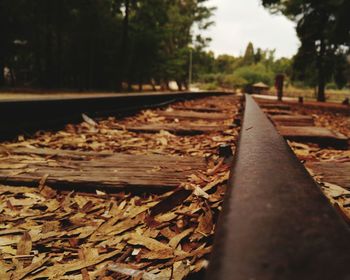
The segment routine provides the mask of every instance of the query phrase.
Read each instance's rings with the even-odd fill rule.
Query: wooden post
[[[277,74],[275,78],[275,86],[277,91],[278,101],[282,101],[283,93],[284,76],[283,74]]]

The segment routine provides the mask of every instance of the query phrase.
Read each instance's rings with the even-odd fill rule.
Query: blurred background
[[[310,99],[341,101],[350,96],[350,60],[349,56],[350,36],[349,0],[262,0],[82,0],[1,0],[0,5],[0,88],[3,94],[14,92],[20,93],[33,92],[45,93],[52,92],[107,92],[175,90],[217,90],[252,91],[259,93],[274,94],[275,75],[284,74],[285,96],[303,96]]]

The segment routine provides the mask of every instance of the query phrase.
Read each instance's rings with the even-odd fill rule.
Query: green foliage
[[[350,40],[350,20],[349,16],[350,6],[350,1],[346,0],[292,0],[288,1],[280,0],[262,0],[264,6],[269,8],[273,12],[280,11],[288,17],[296,22],[296,30],[301,43],[300,47],[293,66],[295,72],[297,72],[294,76],[304,80],[308,84],[312,84],[317,81],[318,89],[318,100],[325,101],[325,94],[324,90],[327,81],[331,81],[336,75],[339,86],[344,85],[344,75],[342,78],[344,71],[335,66],[337,53],[342,52],[345,48],[349,54]]]
[[[196,76],[196,80],[201,83],[215,85],[227,88],[241,88],[258,82],[262,82],[268,85],[272,85],[274,80],[275,75],[281,73],[287,76],[291,76],[291,70],[292,60],[287,58],[281,58],[276,60],[274,56],[275,50],[263,50],[259,48],[255,51],[252,43],[249,43],[246,49],[244,56],[240,57],[236,57],[229,55],[220,55],[215,59],[211,53],[202,52],[202,57],[207,57],[206,61],[210,61],[210,67],[205,67],[201,61],[193,61],[196,66],[196,71],[200,71],[200,75]]]
[[[227,75],[223,77],[222,86],[230,88],[233,88],[242,87],[248,84],[249,82],[244,78],[238,74],[230,74],[232,75]]]
[[[333,63],[333,77],[334,81],[337,86],[338,89],[341,89],[345,87],[350,84],[350,62],[348,57],[344,53],[340,52],[335,55],[335,57]]]
[[[326,90],[327,89],[335,90],[339,88],[338,87],[336,83],[332,82],[330,84],[329,82],[326,86]]]
[[[263,58],[263,52],[261,48],[258,48],[255,54],[254,55],[254,63],[259,63]]]
[[[228,55],[219,55],[215,60],[215,71],[221,73],[232,73],[234,69],[238,59],[232,56]]]
[[[207,45],[209,39],[198,36],[194,37],[192,31],[195,25],[197,30],[203,30],[212,24],[211,17],[215,8],[206,7],[207,0],[95,0],[30,0],[1,0],[0,5],[0,68],[9,67],[14,74],[13,82],[21,86],[27,84],[38,87],[92,89],[119,89],[122,83],[145,83],[151,80],[166,81],[175,79],[183,85],[188,78],[189,44],[193,44],[199,49]],[[0,86],[4,84],[4,79],[0,73]],[[211,60],[203,61],[208,57],[198,57],[206,64]]]
[[[200,84],[199,87],[201,90],[217,90],[219,86],[217,83],[207,83],[205,84]]]
[[[274,78],[274,74],[271,70],[267,69],[266,68],[263,64],[255,64],[257,65],[245,66],[239,68],[234,72],[235,76],[236,76],[241,79],[246,81],[246,85],[250,85],[258,82],[262,82],[268,85],[272,85],[273,83]]]
[[[251,65],[255,63],[255,57],[253,44],[250,42],[249,42],[245,51],[245,55],[244,53],[242,64],[245,65]]]
[[[200,76],[197,80],[202,83],[217,83],[222,81],[224,76],[224,75],[217,73],[210,73],[208,74],[204,74]]]
[[[277,60],[273,62],[272,69],[273,72],[276,73],[280,73],[290,77],[292,74],[292,60],[287,58],[283,58],[285,57],[278,59]]]

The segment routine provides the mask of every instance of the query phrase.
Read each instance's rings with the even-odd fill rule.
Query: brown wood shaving
[[[0,151],[0,167],[19,174],[25,172],[29,165],[49,166],[54,172],[58,161],[67,172],[78,172],[71,162],[104,157],[117,152],[136,155],[146,155],[150,154],[197,157],[206,161],[206,168],[191,173],[177,187],[159,192],[153,192],[146,189],[134,193],[121,190],[114,192],[94,184],[95,193],[88,192],[81,186],[68,189],[50,186],[49,180],[54,174],[45,174],[33,187],[0,185],[0,279],[36,279],[40,278],[59,279],[183,279],[192,273],[205,269],[211,248],[216,220],[220,211],[228,177],[229,167],[218,157],[217,148],[223,144],[230,145],[234,151],[238,128],[230,128],[224,131],[213,131],[192,135],[176,135],[164,130],[154,133],[133,132],[124,129],[129,125],[154,123],[158,125],[175,123],[168,113],[166,118],[156,110],[146,110],[134,116],[123,119],[110,118],[99,120],[84,115],[84,122],[77,125],[69,124],[64,130],[55,132],[41,132],[29,139],[20,136],[18,142],[2,143]],[[178,122],[180,126],[192,125],[229,126],[237,113],[239,101],[235,96],[213,97],[178,103],[171,106],[189,107],[194,106],[210,112],[207,108],[227,116],[225,120],[215,118],[206,120],[201,113],[201,119],[193,118],[200,115],[187,113]],[[54,153],[57,149],[74,152],[73,156],[69,157],[63,153]],[[36,148],[37,154],[28,154],[25,149]],[[174,166],[178,173],[184,172],[183,166]],[[158,172],[160,167],[155,164],[153,171]],[[43,153],[41,148],[50,149]],[[191,116],[190,122],[185,116]]]

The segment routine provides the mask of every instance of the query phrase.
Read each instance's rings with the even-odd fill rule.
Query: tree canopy
[[[194,79],[200,83],[207,84],[203,86],[213,89],[219,86],[233,88],[244,87],[248,88],[255,83],[262,82],[268,85],[272,86],[276,74],[285,74],[288,78],[292,76],[292,71],[291,67],[292,63],[292,59],[286,58],[275,58],[275,50],[263,50],[259,48],[254,49],[253,43],[249,42],[243,56],[221,55],[214,57],[213,52],[206,52],[201,49],[196,49],[194,55]]]
[[[123,84],[140,84],[155,81],[166,83],[170,79],[175,80],[180,84],[185,84],[188,70],[189,43],[203,48],[209,39],[193,35],[194,26],[199,30],[208,28],[212,23],[211,19],[214,9],[206,5],[207,0],[69,0],[30,0],[1,0],[0,5],[0,28],[1,32],[0,49],[0,70],[7,68],[8,72],[0,71],[0,86],[6,85],[54,88],[74,88],[84,90],[94,89],[113,90],[120,89]]]
[[[348,16],[350,9],[350,1],[346,0],[291,0],[287,1],[281,0],[262,0],[264,6],[268,8],[273,12],[281,12],[288,17],[297,23],[296,31],[301,43],[300,47],[294,61],[294,67],[297,78],[304,79],[309,85],[318,85],[318,101],[325,101],[325,86],[327,81],[334,80],[341,84],[345,74],[343,73],[346,56],[349,52],[350,42],[350,17]]]

